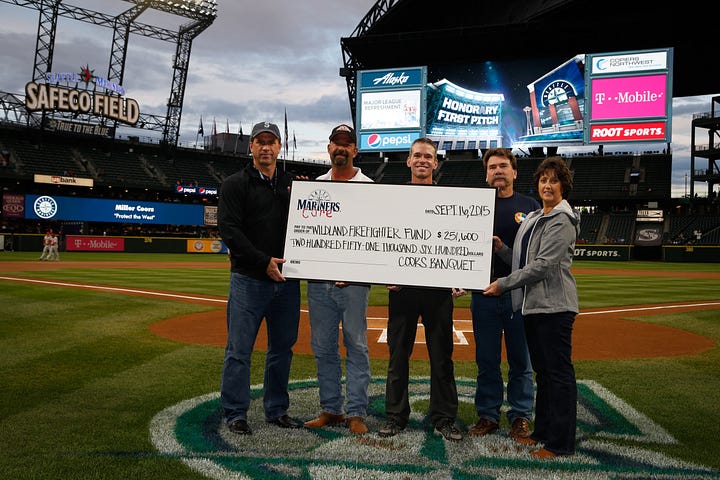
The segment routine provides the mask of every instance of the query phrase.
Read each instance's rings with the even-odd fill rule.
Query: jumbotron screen
[[[555,145],[575,145],[583,143],[583,122],[585,87],[583,54],[569,59],[550,58],[519,60],[462,65],[432,65],[428,67],[428,81],[427,136],[436,141],[440,150],[481,149],[499,147],[536,146],[551,143]]]

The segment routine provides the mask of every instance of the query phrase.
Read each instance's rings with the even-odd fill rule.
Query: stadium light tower
[[[167,146],[176,147],[179,136],[180,124],[189,64],[192,42],[198,35],[212,24],[217,15],[217,0],[179,0],[173,1],[139,0],[124,0],[139,6],[150,6],[154,9],[191,19],[192,21],[181,26],[178,33],[175,37],[176,45],[176,52],[173,58],[173,76],[170,95],[167,104],[167,115],[162,130],[163,141]]]
[[[161,131],[164,143],[176,147],[179,134],[180,121],[191,47],[193,39],[212,24],[217,16],[217,0],[123,0],[135,6],[115,16],[63,3],[63,0],[0,0],[2,2],[39,10],[38,30],[32,80],[43,83],[47,73],[52,71],[57,21],[60,16],[114,29],[113,40],[107,77],[107,81],[122,84],[129,39],[131,33],[176,44],[176,52],[173,58],[173,79],[165,117],[140,113],[140,124],[147,130]],[[188,23],[181,25],[177,31],[138,22],[137,20],[148,8],[189,19]],[[42,112],[25,112],[28,123],[42,128]],[[88,123],[103,123],[107,119],[88,116],[81,119]],[[20,102],[11,108],[22,109]]]

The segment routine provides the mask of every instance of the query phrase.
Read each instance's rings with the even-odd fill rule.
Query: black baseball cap
[[[356,143],[356,135],[354,129],[348,125],[344,124],[341,124],[333,128],[328,140],[332,141],[337,135],[342,134],[348,135],[353,143]]]

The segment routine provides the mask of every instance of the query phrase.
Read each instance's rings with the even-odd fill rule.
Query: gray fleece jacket
[[[512,266],[512,273],[498,280],[498,287],[503,291],[512,290],[511,294],[513,311],[521,311],[523,315],[533,314],[565,312],[569,311],[579,313],[577,288],[574,278],[570,272],[580,220],[579,213],[573,210],[566,200],[563,200],[545,216],[542,209],[531,212],[521,224],[517,233],[512,250],[505,244],[498,253],[501,259]],[[519,268],[523,238],[531,231],[526,253],[526,261],[523,268]]]

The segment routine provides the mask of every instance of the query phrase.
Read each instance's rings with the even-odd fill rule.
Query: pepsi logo
[[[178,185],[176,186],[176,190],[178,193],[182,193],[184,189],[185,188],[181,185]]]
[[[375,148],[379,147],[381,143],[381,139],[380,135],[376,134],[371,134],[368,138],[367,143],[368,141],[368,146],[371,148]]]
[[[205,188],[203,187],[199,187],[199,193],[201,194],[205,194]]]

